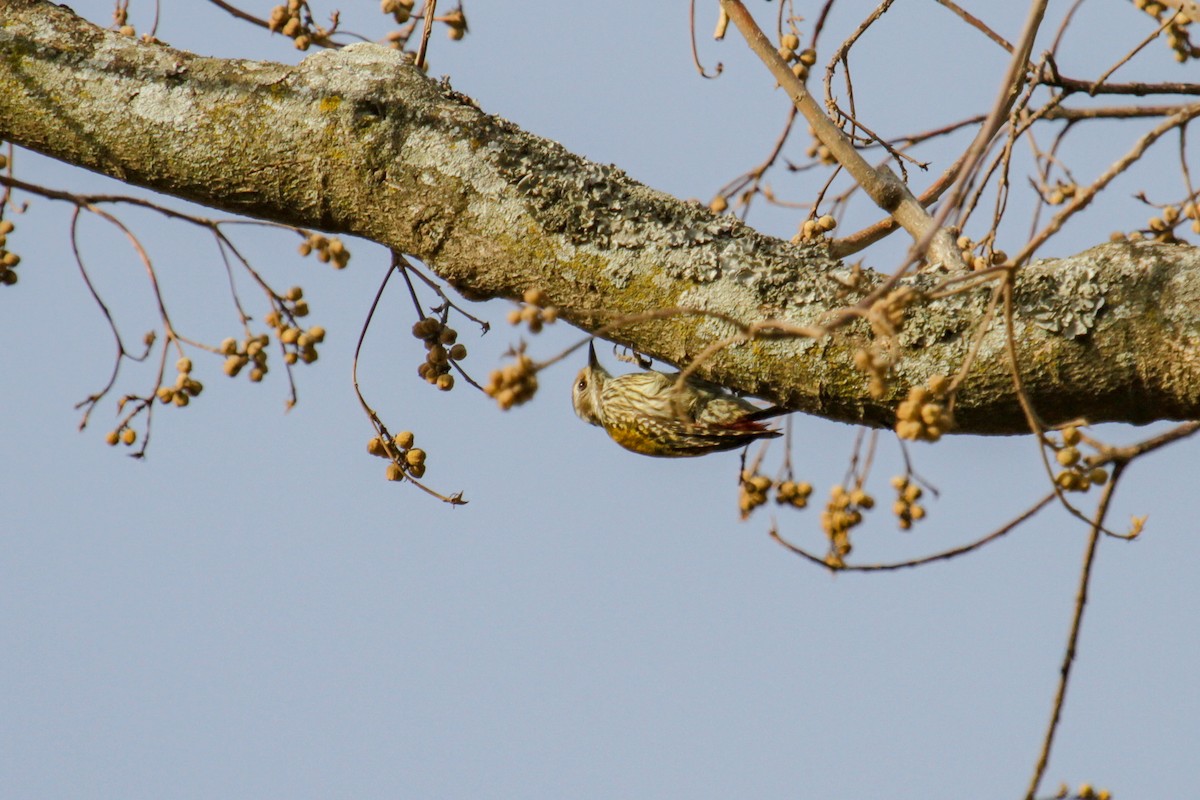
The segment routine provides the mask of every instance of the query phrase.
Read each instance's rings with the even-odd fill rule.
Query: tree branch
[[[591,331],[619,317],[679,307],[707,312],[654,318],[616,329],[610,338],[674,364],[684,364],[712,342],[739,332],[730,319],[749,325],[777,319],[794,330],[820,328],[831,313],[860,299],[841,283],[851,272],[818,244],[797,245],[758,234],[744,224],[640,185],[615,168],[591,163],[481,110],[469,99],[424,76],[387,48],[366,44],[314,54],[298,66],[206,58],[110,33],[42,0],[0,0],[0,137],[66,162],[225,211],[362,236],[422,260],[469,298],[518,297],[536,285],[570,322]],[[1016,334],[1028,396],[1046,422],[1078,418],[1133,421],[1200,418],[1200,252],[1188,246],[1105,244],[1073,258],[1037,263],[1019,272],[1015,284]],[[873,341],[867,322],[853,322],[821,340],[772,335],[720,352],[697,370],[703,377],[799,410],[849,422],[891,426],[897,401],[933,373],[952,374],[967,352],[992,290],[985,286],[913,306],[894,345],[902,359],[884,397],[872,398],[853,355]],[[980,340],[979,356],[955,402],[959,433],[1014,433],[1027,429],[1003,359],[1004,338],[998,324]],[[936,276],[918,276],[902,281],[922,294],[935,288]],[[884,278],[865,270],[858,291],[869,293]]]

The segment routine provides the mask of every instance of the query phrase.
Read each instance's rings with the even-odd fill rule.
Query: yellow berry
[[[938,403],[929,403],[922,406],[920,410],[920,420],[927,426],[934,426],[939,420],[941,416],[942,408]]]
[[[1079,450],[1076,447],[1068,445],[1059,450],[1056,454],[1056,459],[1059,464],[1063,466],[1070,466],[1078,462],[1080,458]]]
[[[137,435],[135,430],[131,428],[125,428],[121,433],[121,441],[126,445],[132,445],[136,441]]]

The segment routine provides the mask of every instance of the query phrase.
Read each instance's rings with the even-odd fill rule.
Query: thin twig
[[[426,69],[425,58],[430,37],[436,8],[436,0],[426,0],[422,36],[415,62],[417,68],[422,70]]]
[[[951,559],[978,549],[1004,536],[1035,515],[1055,499],[1055,494],[1049,493],[1024,512],[1011,520],[1000,528],[979,539],[965,545],[915,559],[898,562],[875,564],[832,566],[822,558],[784,539],[773,525],[769,532],[770,537],[793,553],[815,564],[835,572],[885,572],[917,567],[936,562]]]
[[[1079,189],[1068,204],[1039,232],[1032,238],[1013,259],[1013,263],[1020,265],[1030,258],[1045,241],[1057,232],[1068,219],[1091,203],[1095,196],[1113,180],[1141,157],[1157,139],[1170,130],[1184,124],[1191,119],[1200,115],[1200,102],[1184,108],[1142,136],[1129,151],[1111,166],[1090,185]]]
[[[695,16],[695,0],[690,0],[689,5],[689,29],[691,48],[693,63],[701,77],[708,79],[713,79],[719,76],[723,71],[723,63],[717,62],[714,74],[710,75],[700,62],[699,57],[696,39]]]
[[[1050,720],[1026,795],[1026,800],[1033,800],[1046,769],[1054,739],[1060,720],[1070,676],[1075,657],[1097,547],[1103,528],[1104,519],[1116,486],[1126,464],[1122,462],[1117,464],[1100,500],[1091,526],[1078,588],[1072,622],[1062,663]]]
[[[753,51],[764,63],[832,155],[852,176],[877,205],[892,214],[916,241],[929,248],[931,260],[962,270],[961,256],[948,232],[937,227],[930,215],[899,178],[887,168],[875,169],[859,153],[852,142],[826,114],[804,85],[781,58],[740,0],[721,0],[722,5]]]
[[[385,450],[394,463],[401,464],[401,456],[392,446],[386,428],[375,411],[367,403],[361,391],[357,374],[357,369],[362,347],[368,330],[388,282],[395,272],[404,273],[407,262],[400,254],[393,252],[392,262],[377,290],[362,326],[356,345],[352,362],[352,384],[360,404],[382,441]],[[467,503],[460,492],[447,496],[440,493],[425,485],[405,471],[404,478],[426,493],[451,505],[463,505]]]

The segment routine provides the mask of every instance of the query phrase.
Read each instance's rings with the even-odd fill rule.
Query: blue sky
[[[537,400],[508,414],[464,387],[442,395],[415,377],[424,350],[408,333],[412,312],[398,283],[387,294],[359,366],[364,392],[393,429],[411,428],[429,455],[428,481],[471,500],[455,510],[383,478],[383,463],[365,453],[371,431],[354,398],[349,367],[357,332],[388,259],[379,246],[350,241],[354,259],[343,273],[294,256],[294,238],[238,231],[238,243],[279,286],[301,283],[328,338],[317,364],[298,370],[299,405],[287,414],[280,370],[258,386],[220,376],[220,359],[192,354],[206,393],[186,409],[161,409],[144,463],[103,444],[115,405],[106,400],[82,435],[73,405],[105,382],[112,342],[71,261],[65,209],[35,198],[9,241],[22,258],[20,284],[0,292],[0,406],[0,781],[14,797],[823,797],[1014,797],[1023,792],[1046,725],[1087,531],[1056,510],[969,558],[900,574],[831,576],[792,557],[766,536],[773,505],[744,524],[737,519],[737,454],[667,462],[626,453],[574,417],[568,401],[573,362],[542,374]],[[709,9],[699,26],[704,61],[726,64],[720,80],[702,81],[690,65],[684,3],[473,3],[464,42],[433,38],[432,66],[491,112],[676,196],[703,198],[767,153],[787,108],[735,33],[715,46]],[[1187,796],[1200,730],[1194,565],[1200,562],[1194,443],[1182,443],[1133,467],[1114,505],[1113,520],[1151,514],[1140,542],[1102,541],[1073,684],[1045,786],[1089,781],[1122,796]],[[935,3],[895,7],[854,63],[858,101],[895,133],[950,121],[971,98],[993,97],[1002,58]],[[973,539],[1031,503],[1045,488],[1031,439],[961,439],[915,448],[918,470],[943,491],[926,522],[903,534],[881,512],[855,539],[864,560],[911,557]],[[178,328],[215,341],[238,330],[215,249],[198,233],[142,213],[120,212],[151,248]],[[297,60],[287,43],[236,24],[208,3],[164,4],[161,39],[212,55]],[[97,221],[86,222],[85,260],[131,339],[154,324],[144,272],[123,240]],[[792,458],[819,502],[845,471],[856,430],[797,415]],[[1069,67],[1093,74],[1150,32],[1144,14],[1086,5]],[[1078,252],[1149,215],[1117,202],[1067,230],[1046,255]],[[505,302],[481,307],[495,324],[485,339],[459,324],[475,375],[484,377],[518,335],[504,323]],[[19,152],[17,175],[55,187],[125,192],[112,182]],[[1137,136],[1117,127],[1113,138],[1077,141],[1080,172],[1094,175]],[[778,516],[786,535],[820,549],[817,509]],[[885,435],[874,487],[884,507],[900,456]],[[535,358],[553,355],[580,335],[559,324],[530,342]],[[831,20],[826,46],[852,28],[873,4],[846,2]],[[1024,11],[975,2],[974,9],[1014,39]],[[767,233],[791,236],[793,213],[761,209],[749,221]],[[1196,79],[1156,52],[1128,74]],[[811,172],[772,182],[798,200],[812,195]],[[374,3],[346,11],[347,26],[365,29],[379,17]],[[1168,158],[1158,173],[1164,198],[1180,192]],[[75,10],[105,23],[111,6],[91,0]],[[130,370],[123,388],[145,390],[152,374]],[[1007,250],[1017,250],[1029,217],[1017,215]],[[888,244],[868,262],[887,269],[899,244]],[[1103,434],[1124,441],[1148,432],[1108,426]],[[134,3],[132,21],[143,29],[150,10]],[[1143,185],[1118,186],[1122,200]]]

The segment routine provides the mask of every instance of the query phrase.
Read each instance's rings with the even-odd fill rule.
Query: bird
[[[738,448],[755,440],[782,436],[779,431],[764,424],[760,420],[787,413],[788,409],[777,406],[761,408],[710,383],[689,376],[676,391],[679,374],[650,370],[614,377],[598,363],[593,345],[589,342],[589,362],[576,376],[572,394],[574,409],[581,420],[603,428],[612,440],[624,448],[639,454],[658,457],[689,457]]]

